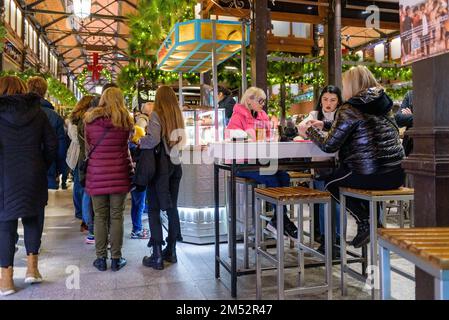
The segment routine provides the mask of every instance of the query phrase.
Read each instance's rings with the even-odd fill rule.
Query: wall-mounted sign
[[[427,58],[449,52],[449,16],[448,12],[449,6],[449,0],[400,0],[400,18],[402,61],[403,64],[407,64]]]

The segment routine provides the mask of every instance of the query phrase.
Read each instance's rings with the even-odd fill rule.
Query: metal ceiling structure
[[[51,51],[55,52],[62,67],[63,74],[78,76],[92,61],[94,52],[99,52],[99,64],[110,70],[114,80],[123,67],[129,63],[127,53],[130,30],[128,24],[128,16],[136,12],[138,0],[92,0],[90,16],[82,21],[74,16],[72,8],[72,0],[19,0],[25,15],[37,28],[38,36],[46,40],[49,45]],[[359,48],[377,38],[391,37],[397,35],[399,27],[398,14],[398,0],[342,0],[344,7],[342,19],[343,28],[342,32],[343,46],[351,50]],[[325,24],[326,9],[329,5],[328,0],[268,0],[271,20],[298,22],[314,24]],[[249,17],[251,13],[251,0],[198,0],[202,5],[202,15],[214,14],[218,16]],[[376,5],[380,8],[381,26],[376,30],[364,30],[364,11],[368,5]],[[303,54],[311,50],[313,43],[307,39],[303,41]],[[274,50],[286,49],[285,38],[281,45],[276,45]],[[300,43],[295,41],[290,47],[298,48]],[[86,82],[89,86],[89,77]]]
[[[29,17],[35,24],[41,37],[45,38],[50,47],[57,55],[67,73],[77,76],[92,62],[94,52],[99,52],[99,63],[110,71],[114,79],[123,67],[128,64],[127,52],[129,35],[129,28],[127,24],[128,16],[135,12],[138,0],[92,0],[91,13],[87,19],[80,19],[74,16],[72,8],[72,0],[26,0],[22,2],[25,16]]]

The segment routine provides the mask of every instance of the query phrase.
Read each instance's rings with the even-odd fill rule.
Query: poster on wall
[[[449,16],[448,12],[449,6],[449,0],[400,0],[400,4],[399,8],[400,14],[401,45],[402,57],[402,64],[407,64],[427,58],[449,52]]]

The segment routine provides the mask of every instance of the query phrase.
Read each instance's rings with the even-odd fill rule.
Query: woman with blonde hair
[[[0,296],[12,294],[16,291],[13,280],[13,268],[18,225],[18,220],[21,219],[24,229],[24,239],[27,256],[27,268],[25,278],[25,283],[37,283],[43,281],[38,269],[38,259],[44,220],[44,209],[47,203],[48,196],[47,181],[47,170],[56,158],[57,148],[57,138],[44,111],[40,107],[40,97],[34,94],[26,94],[27,86],[22,80],[14,76],[0,77],[0,221]]]
[[[262,130],[266,132],[262,136],[270,136],[270,120],[263,108],[266,101],[266,94],[262,89],[255,87],[251,87],[246,90],[241,99],[240,103],[235,105],[231,119],[226,129],[226,135],[231,137],[237,132],[245,131],[248,136],[253,139],[257,139],[257,135],[256,130]],[[268,187],[286,187],[290,185],[290,178],[287,172],[283,171],[278,171],[274,174],[270,175],[263,175],[258,171],[245,172],[239,172],[236,174],[240,177],[252,179]],[[290,220],[286,214],[286,208],[284,208],[284,213],[283,217],[284,225],[284,235],[291,238],[296,239],[298,230],[294,223]],[[275,234],[277,233],[276,211],[272,219],[267,225],[268,230]]]
[[[182,239],[181,234],[179,216],[177,204],[180,183],[182,175],[182,168],[180,163],[179,152],[185,144],[186,138],[184,128],[184,120],[174,90],[167,86],[160,86],[156,92],[154,108],[150,115],[147,130],[147,135],[140,140],[140,148],[157,150],[159,145],[156,177],[152,179],[148,187],[149,219],[151,237],[148,245],[153,248],[152,255],[143,257],[143,265],[159,270],[164,268],[163,260],[173,263],[177,263],[176,246],[176,241]],[[168,228],[167,245],[163,251],[161,246],[164,244],[160,214],[161,209],[167,212],[168,220]]]
[[[399,135],[399,131],[392,112],[393,102],[378,83],[370,71],[364,66],[356,66],[343,74],[343,99],[347,101],[339,108],[333,122],[325,121],[311,120],[307,127],[301,129],[301,135],[307,136],[319,146],[324,152],[333,153],[338,151],[340,166],[334,174],[326,180],[326,188],[338,202],[339,198],[339,187],[346,187],[377,190],[396,189],[402,185],[405,177],[401,164],[404,154]],[[347,198],[347,207],[356,220],[358,228],[356,237],[352,240],[352,245],[357,248],[367,244],[369,240],[369,214],[367,201],[351,198]],[[328,133],[323,133],[322,128],[329,129]]]
[[[85,190],[92,198],[95,219],[94,220],[95,245],[97,258],[94,262],[94,266],[101,271],[105,271],[107,267],[106,261],[107,257],[108,227],[110,220],[111,264],[112,271],[117,271],[126,265],[126,259],[122,258],[123,230],[123,217],[126,196],[130,189],[131,182],[132,164],[128,148],[128,140],[133,128],[133,120],[125,107],[123,94],[119,88],[108,88],[101,97],[99,106],[86,113],[84,119],[85,124],[86,152],[88,161]]]

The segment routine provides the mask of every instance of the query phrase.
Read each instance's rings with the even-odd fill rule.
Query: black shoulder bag
[[[82,174],[83,174],[84,178],[79,180],[82,187],[85,187],[85,182],[87,172],[88,164],[89,159],[92,154],[96,148],[98,146],[99,146],[104,139],[108,132],[109,132],[110,128],[107,128],[97,143],[92,148],[88,153],[85,159],[82,160],[79,166],[79,169]]]

